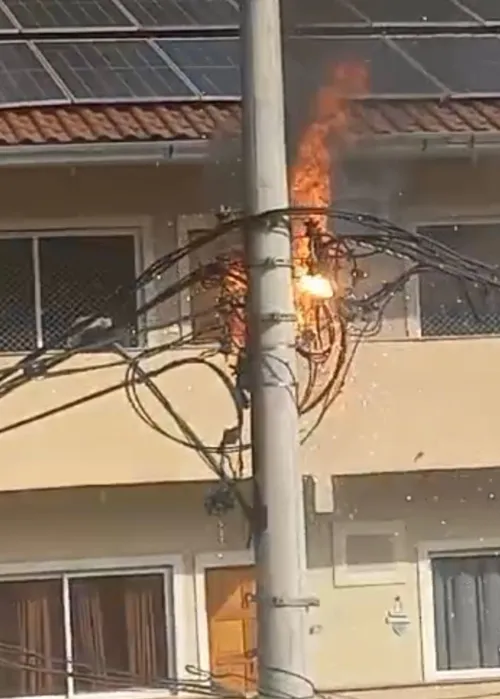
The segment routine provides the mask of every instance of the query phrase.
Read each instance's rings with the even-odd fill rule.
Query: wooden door
[[[256,608],[254,597],[256,589],[253,566],[216,568],[206,570],[206,593],[209,634],[211,672],[221,677],[218,681],[227,688],[242,692],[250,692],[256,688]]]

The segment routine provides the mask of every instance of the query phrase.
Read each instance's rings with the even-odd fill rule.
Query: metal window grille
[[[422,335],[430,337],[500,334],[500,294],[486,290],[474,284],[459,281],[439,272],[422,273],[419,280],[420,321]],[[423,233],[431,236],[462,254],[490,264],[500,264],[500,231],[498,226],[480,224],[476,225],[443,226],[421,229]]]
[[[73,325],[81,319],[102,312],[114,291],[121,286],[131,286],[135,278],[135,242],[133,236],[75,236],[28,238],[10,238],[0,240],[0,319],[2,326],[0,337],[0,351],[29,351],[38,346],[56,349],[68,346],[67,339]],[[115,331],[112,337],[128,347],[137,345],[138,339],[135,296],[131,294],[126,301],[112,309],[106,308],[105,313]]]
[[[82,318],[94,315],[102,311],[110,297],[117,288],[132,285],[135,278],[135,248],[133,236],[85,236],[41,238],[39,242],[39,254],[43,346],[55,347],[59,344],[58,339],[66,334],[73,324]],[[136,301],[132,294],[126,302],[105,313],[111,317],[113,328],[119,329],[118,340],[126,347],[137,345]]]
[[[9,352],[16,352],[29,351],[36,347],[36,322],[34,302],[34,282],[32,248],[32,240],[25,238],[9,238],[0,241],[0,351]]]

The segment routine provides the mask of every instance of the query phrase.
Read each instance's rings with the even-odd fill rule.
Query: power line
[[[22,671],[85,682],[91,682],[95,685],[101,685],[103,690],[152,689],[164,689],[175,692],[181,692],[198,696],[244,699],[248,694],[223,686],[229,680],[247,680],[244,676],[237,673],[216,673],[188,664],[184,669],[193,679],[191,680],[151,675],[145,678],[135,673],[109,668],[101,674],[92,671],[92,667],[83,663],[74,664],[72,669],[68,668],[66,659],[34,651],[20,645],[0,641],[0,666]],[[267,687],[264,687],[263,695],[269,699],[300,699],[294,695]],[[311,699],[320,695],[311,679],[301,675],[295,675],[308,689],[306,699]],[[291,674],[287,671],[280,668],[272,668],[276,672],[282,674]],[[50,663],[50,668],[40,666],[35,663]],[[16,660],[15,656],[20,656],[25,660]],[[12,660],[4,656],[14,656]]]
[[[235,217],[207,231],[187,245],[157,260],[126,289],[118,289],[105,304],[101,313],[60,335],[56,343],[64,343],[90,326],[93,321],[163,274],[185,256],[232,230],[269,225],[285,218],[301,219],[309,232],[315,255],[314,264],[331,274],[336,285],[340,273],[344,279],[342,290],[334,300],[316,300],[311,330],[313,338],[302,336],[297,338],[297,352],[308,366],[308,379],[297,403],[301,414],[317,410],[316,418],[301,442],[308,440],[342,389],[357,348],[364,337],[379,328],[386,307],[395,294],[400,293],[412,275],[436,271],[462,283],[473,283],[492,293],[500,292],[499,268],[462,255],[425,234],[409,231],[386,220],[364,213],[336,211],[330,208],[287,208],[247,217]],[[215,496],[209,495],[209,509],[219,516],[222,508],[232,506],[227,493],[237,502],[254,529],[257,511],[243,498],[237,486],[242,474],[242,452],[250,446],[242,441],[243,416],[252,392],[246,373],[245,347],[239,347],[239,360],[233,377],[206,357],[185,356],[146,370],[141,365],[142,361],[181,348],[193,349],[196,333],[133,354],[115,343],[116,328],[93,342],[51,354],[48,347],[33,352],[0,375],[0,399],[30,382],[35,375],[45,377],[70,375],[81,369],[60,370],[60,366],[74,355],[94,349],[109,350],[118,355],[117,361],[85,369],[93,371],[107,367],[124,366],[125,374],[123,380],[53,408],[0,427],[1,435],[80,406],[122,389],[140,419],[152,429],[183,447],[195,450],[217,478],[220,488]],[[221,429],[221,440],[208,446],[180,414],[154,380],[163,374],[188,365],[199,365],[214,373],[232,400],[235,412],[234,424]],[[237,275],[239,283],[246,284],[246,279],[227,257],[220,255],[154,295],[136,311],[138,316],[147,314],[158,305],[196,284],[221,283],[226,276]],[[395,256],[414,265],[368,294],[358,294],[359,261],[382,253]],[[166,430],[150,415],[138,393],[138,386],[145,386],[173,420],[182,437]],[[310,218],[319,214],[333,220],[357,224],[356,231],[319,231],[311,225]],[[233,313],[242,313],[241,299],[220,298],[206,313],[219,312],[223,321]],[[297,699],[269,689],[267,696],[288,699]],[[328,367],[327,380],[318,388],[318,375]],[[229,458],[235,454],[238,460],[237,469]],[[275,668],[274,673],[286,672]]]
[[[302,415],[317,408],[338,383],[349,356],[362,338],[377,331],[385,308],[395,294],[400,293],[411,276],[433,270],[449,276],[460,282],[472,282],[496,294],[500,288],[498,268],[462,255],[426,235],[408,231],[384,219],[358,212],[345,212],[319,208],[279,210],[248,218],[242,217],[227,221],[206,232],[187,245],[155,261],[126,292],[133,293],[195,249],[199,249],[213,240],[256,220],[265,221],[282,214],[306,220],[317,213],[339,220],[357,224],[359,231],[344,233],[341,228],[333,234],[322,233],[324,250],[334,250],[342,257],[352,279],[352,286],[334,315],[328,302],[317,303],[324,311],[328,344],[319,349],[305,345],[299,340],[297,348],[301,358],[309,364],[309,377],[300,399],[300,407]],[[103,335],[101,342],[52,353],[46,347],[31,353],[0,374],[0,399],[39,376],[48,377],[97,370],[99,366],[56,371],[57,367],[78,354],[97,349],[106,350],[112,343],[112,336]],[[391,281],[385,283],[368,295],[356,296],[358,261],[380,253],[390,254],[415,264]],[[169,299],[201,280],[209,282],[231,273],[226,259],[222,256],[212,260],[157,294],[137,310],[138,315],[151,311],[157,304]],[[68,403],[63,406],[26,419],[0,429],[1,434],[101,396],[137,383],[136,370],[129,369],[126,380]],[[170,350],[185,348],[195,350],[196,335],[191,334],[145,350],[134,356],[136,367],[141,361]],[[315,379],[321,366],[331,360],[330,379],[319,393],[314,394]],[[245,361],[237,365],[232,384],[245,383]],[[352,341],[352,327],[359,320],[362,326],[356,343]],[[122,356],[117,362],[99,365],[101,369],[128,363]],[[75,332],[74,328],[59,336],[60,343],[71,338]],[[221,308],[218,304],[202,312],[211,315]],[[161,368],[160,374],[176,367],[175,361]],[[118,289],[112,298],[120,298],[123,291]],[[224,312],[228,312],[228,299],[224,299]],[[81,326],[101,316],[97,314]],[[110,307],[104,303],[103,314]],[[232,381],[227,376],[226,389]],[[150,376],[159,376],[156,369]],[[237,391],[237,402],[242,400]]]

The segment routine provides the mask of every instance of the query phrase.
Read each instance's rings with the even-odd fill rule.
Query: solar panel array
[[[239,22],[239,8],[236,0],[40,0],[1,0],[0,9],[10,17],[11,25],[20,29],[41,31],[51,29],[72,30],[122,28],[176,28],[209,27],[215,28],[237,27]]]
[[[458,28],[487,26],[500,23],[500,7],[496,0],[326,0],[309,0],[303,3],[296,0],[288,0],[285,6],[294,23],[303,26],[336,26],[382,28],[398,26],[433,27],[454,25]]]
[[[235,100],[241,97],[239,22],[238,0],[0,0],[0,107],[33,104],[81,103],[217,99]],[[285,25],[297,31],[287,43],[288,71],[307,80],[313,71],[347,61],[366,64],[371,95],[383,98],[500,95],[500,39],[495,32],[500,25],[500,0],[284,0]]]

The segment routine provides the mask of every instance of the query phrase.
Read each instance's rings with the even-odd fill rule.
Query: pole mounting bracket
[[[273,597],[272,602],[273,606],[283,608],[283,607],[298,608],[303,608],[308,609],[312,607],[319,607],[320,603],[319,599],[314,597],[299,598],[295,598]]]

